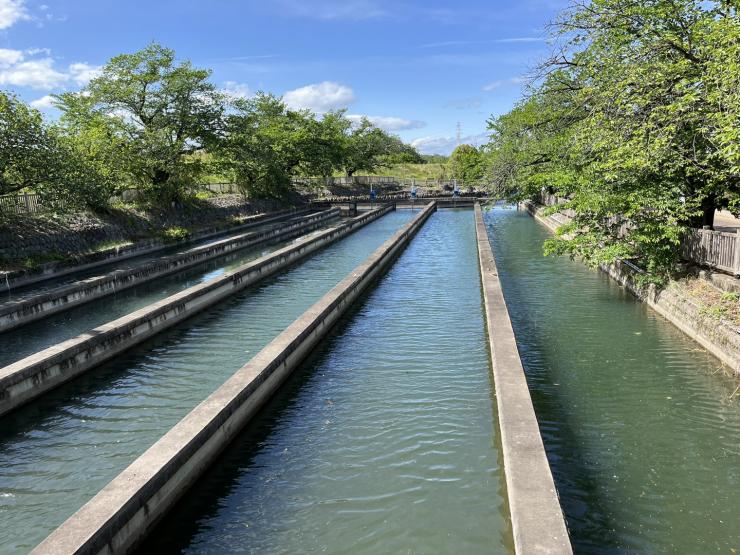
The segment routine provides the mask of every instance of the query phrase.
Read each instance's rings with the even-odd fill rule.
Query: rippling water
[[[577,553],[734,553],[740,550],[740,403],[729,400],[737,384],[720,369],[720,363],[658,315],[602,275],[570,260],[542,257],[542,243],[548,231],[525,213],[499,208],[485,214],[501,279],[551,465]]]
[[[158,301],[194,285],[208,280],[281,248],[298,238],[240,250],[193,267],[137,286],[46,318],[11,331],[0,334],[0,368],[53,345],[66,340]],[[97,268],[84,274],[75,274],[74,278],[65,276],[56,281],[43,282],[44,287],[50,288],[91,276],[98,276],[112,269],[106,265],[105,269]],[[129,267],[135,262],[139,264],[150,260],[152,255],[125,261],[121,267]],[[277,225],[271,224],[258,227],[254,231],[266,230]],[[336,220],[318,229],[338,225]],[[38,292],[41,288],[32,290]]]
[[[323,250],[284,273],[246,290],[212,309],[183,323],[76,380],[56,390],[21,410],[3,418],[0,430],[0,553],[25,553],[69,516],[289,324],[338,282],[412,216],[411,211],[398,211],[387,215]]]
[[[142,552],[179,551],[217,553],[240,551],[261,553],[503,553],[508,551],[508,531],[502,497],[487,347],[483,321],[473,211],[442,210],[432,216],[386,276],[353,313],[338,324],[335,334],[286,386],[280,396],[250,426],[158,531]]]

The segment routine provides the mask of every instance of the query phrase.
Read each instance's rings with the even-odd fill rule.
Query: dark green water
[[[0,553],[25,553],[74,512],[272,339],[330,289],[413,216],[412,211],[397,211],[389,214],[322,250],[285,272],[248,289],[224,302],[102,365],[94,371],[54,391],[19,411],[3,417],[0,429]]]
[[[714,553],[731,554],[740,551],[740,403],[730,399],[737,383],[722,372],[719,362],[658,315],[603,275],[567,259],[543,258],[541,245],[549,232],[526,213],[498,208],[485,214],[509,310],[547,451],[577,553]]]
[[[495,440],[494,404],[482,309],[473,210],[442,210],[432,215],[402,256],[354,312],[338,324],[333,335],[295,377],[158,530],[141,552],[230,553],[506,553],[510,544],[501,488],[502,480]]]

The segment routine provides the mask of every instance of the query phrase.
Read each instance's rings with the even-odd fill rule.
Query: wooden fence
[[[688,260],[726,272],[736,275],[740,275],[740,229],[735,233],[722,232],[705,229],[691,229],[684,238],[681,247],[682,256]]]
[[[42,212],[44,208],[40,196],[36,194],[25,193],[20,195],[4,195],[0,196],[0,212],[12,213],[17,214]]]
[[[740,276],[740,228],[734,233],[716,231],[707,229],[689,229],[684,236],[680,249],[681,255],[683,259],[697,264]],[[566,202],[566,199],[542,192],[540,199],[541,204],[548,206],[553,206]],[[620,237],[629,233],[629,221],[623,221],[618,233]],[[571,218],[573,214],[573,210],[563,210],[562,213]]]

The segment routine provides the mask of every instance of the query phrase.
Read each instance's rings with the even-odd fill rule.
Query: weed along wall
[[[429,205],[319,301],[300,317],[235,374],[34,550],[37,554],[67,552],[71,553],[128,552],[150,531],[154,523],[164,515],[262,405],[270,398],[295,367],[326,334],[337,320],[379,274],[385,270],[437,207]]]

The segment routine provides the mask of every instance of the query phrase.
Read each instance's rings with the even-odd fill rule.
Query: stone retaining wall
[[[156,239],[162,230],[175,226],[191,229],[195,229],[219,224],[224,225],[230,219],[267,211],[277,210],[281,206],[275,201],[252,201],[247,204],[240,195],[223,195],[195,203],[191,206],[173,210],[131,211],[112,210],[107,214],[82,213],[67,215],[22,215],[0,214],[0,262],[5,261],[2,265],[36,256],[59,257],[70,257],[96,249],[102,243],[129,240]]]

